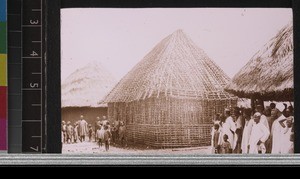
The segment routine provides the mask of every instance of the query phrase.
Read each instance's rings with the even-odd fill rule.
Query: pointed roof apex
[[[183,33],[183,29],[178,29],[174,32],[177,33]]]
[[[129,102],[141,100],[152,97],[157,97],[161,95],[183,98],[184,97],[196,99],[231,99],[233,96],[222,90],[229,81],[229,77],[207,56],[203,50],[196,46],[196,44],[186,35],[179,29],[159,42],[128,74],[124,76],[108,95],[105,97],[104,102],[110,103],[113,102]]]
[[[173,35],[177,35],[182,34],[180,35],[184,34],[184,31],[181,29],[177,29],[176,31],[171,34]]]

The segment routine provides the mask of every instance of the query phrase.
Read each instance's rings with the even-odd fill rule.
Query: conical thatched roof
[[[225,89],[230,92],[240,97],[249,98],[253,97],[258,98],[265,100],[284,101],[288,101],[293,100],[293,91],[294,87],[293,78],[293,29],[292,22],[286,26],[259,51],[255,54],[247,64],[236,74],[232,80]]]
[[[182,30],[178,30],[164,39],[157,45],[123,78],[105,98],[103,102],[128,102],[148,98],[152,96],[159,97],[159,95],[163,95],[173,97],[200,99],[223,99],[232,98],[232,94],[222,91],[229,81],[228,76],[207,56],[203,50],[199,48],[184,34]]]
[[[99,100],[100,100],[112,89],[116,82],[114,78],[101,64],[96,62],[92,62],[86,66],[73,72],[62,84],[62,107],[104,107],[104,104],[98,104]]]

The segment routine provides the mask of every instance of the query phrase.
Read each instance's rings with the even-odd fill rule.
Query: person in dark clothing
[[[100,126],[101,122],[100,117],[97,117],[95,124],[95,131],[94,129],[95,133],[100,129],[101,125]],[[98,140],[97,135],[95,135],[95,142],[99,141]]]
[[[111,136],[111,131],[110,133],[109,128],[106,124],[104,127],[105,132],[104,133],[104,140],[105,150],[108,151],[109,149],[110,142]]]
[[[220,153],[220,149],[219,140],[220,135],[219,126],[220,128],[219,124],[215,124],[214,127],[215,132],[214,130],[213,143],[213,145],[215,153],[215,154],[219,154]]]
[[[125,145],[127,145],[126,142],[126,135],[125,137],[126,132],[126,128],[123,122],[120,122],[119,133],[119,137],[120,143],[123,147],[125,142]]]
[[[224,141],[221,146],[221,153],[224,154],[228,154],[232,153],[232,150],[230,142],[228,140],[228,136],[225,134],[223,137],[223,141]]]

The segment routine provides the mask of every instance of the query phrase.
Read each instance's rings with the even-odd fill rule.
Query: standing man
[[[236,133],[234,141],[235,144],[236,142],[236,146],[233,150],[233,153],[241,153],[241,147],[242,139],[243,127],[242,122],[243,124],[243,116],[241,115],[240,108],[235,108],[234,111],[234,121],[236,125],[236,130],[235,134]]]
[[[264,110],[262,105],[257,105],[256,107],[256,111],[260,113],[261,115],[260,119],[260,123],[261,123],[267,127],[267,129],[271,128],[269,127],[269,123],[267,119],[267,118],[263,113]]]
[[[245,123],[243,131],[242,139],[241,148],[243,154],[248,154],[249,149],[248,147],[251,134],[253,125],[254,124],[254,120],[251,117],[251,108],[248,108],[244,110],[244,114],[243,114],[245,119]]]
[[[63,143],[66,143],[67,135],[66,137],[67,133],[66,134],[67,130],[67,127],[65,121],[62,121],[62,125],[61,128],[62,132],[62,136],[63,140],[62,138]]]
[[[253,124],[251,133],[249,141],[249,154],[257,154],[261,153],[264,154],[266,153],[266,149],[265,144],[266,140],[268,139],[270,134],[269,130],[265,125],[260,122],[261,118],[261,113],[257,112],[254,115],[254,124]]]
[[[285,126],[283,129],[282,145],[281,150],[281,154],[290,154],[294,153],[293,151],[294,143],[292,135],[293,135],[292,126],[293,128],[293,122],[294,118],[291,116],[287,118],[285,122],[284,120]]]
[[[73,134],[74,130],[73,125],[72,127],[70,120],[69,122],[68,120],[66,129],[67,139],[67,143],[69,144],[73,142]]]
[[[236,126],[234,122],[232,117],[231,116],[231,111],[229,109],[225,109],[225,123],[223,123],[222,128],[223,128],[222,131],[222,138],[220,139],[223,139],[223,135],[224,137],[225,133],[228,137],[228,141],[230,144],[232,149],[234,149],[236,146],[236,142],[235,144],[234,139],[236,136],[235,131],[236,133]]]
[[[126,135],[126,128],[123,122],[123,121],[120,122],[119,133],[119,138],[121,146],[124,146],[124,142],[126,147],[127,146]]]
[[[73,135],[74,143],[77,143],[78,137],[79,139],[78,134],[78,124],[76,121],[74,124],[74,130]]]
[[[285,118],[276,108],[271,111],[271,116],[274,120],[275,119],[272,125],[271,135],[272,139],[272,149],[271,153],[274,154],[281,154],[282,143],[283,131],[282,121],[286,119]]]
[[[78,130],[79,134],[79,138],[81,142],[84,141],[85,141],[85,136],[87,135],[88,131],[88,123],[87,123],[85,119],[84,121],[84,116],[82,115],[80,116],[79,127],[79,132]]]

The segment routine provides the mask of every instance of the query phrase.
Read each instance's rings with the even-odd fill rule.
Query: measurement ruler
[[[44,0],[9,0],[8,3],[8,54],[8,60],[9,72],[8,76],[9,80],[9,114],[9,152],[14,153],[41,153],[45,152],[45,139],[44,135],[45,127],[44,92],[44,65],[45,65],[43,53],[44,53],[44,35],[43,24],[44,16],[43,14]]]

